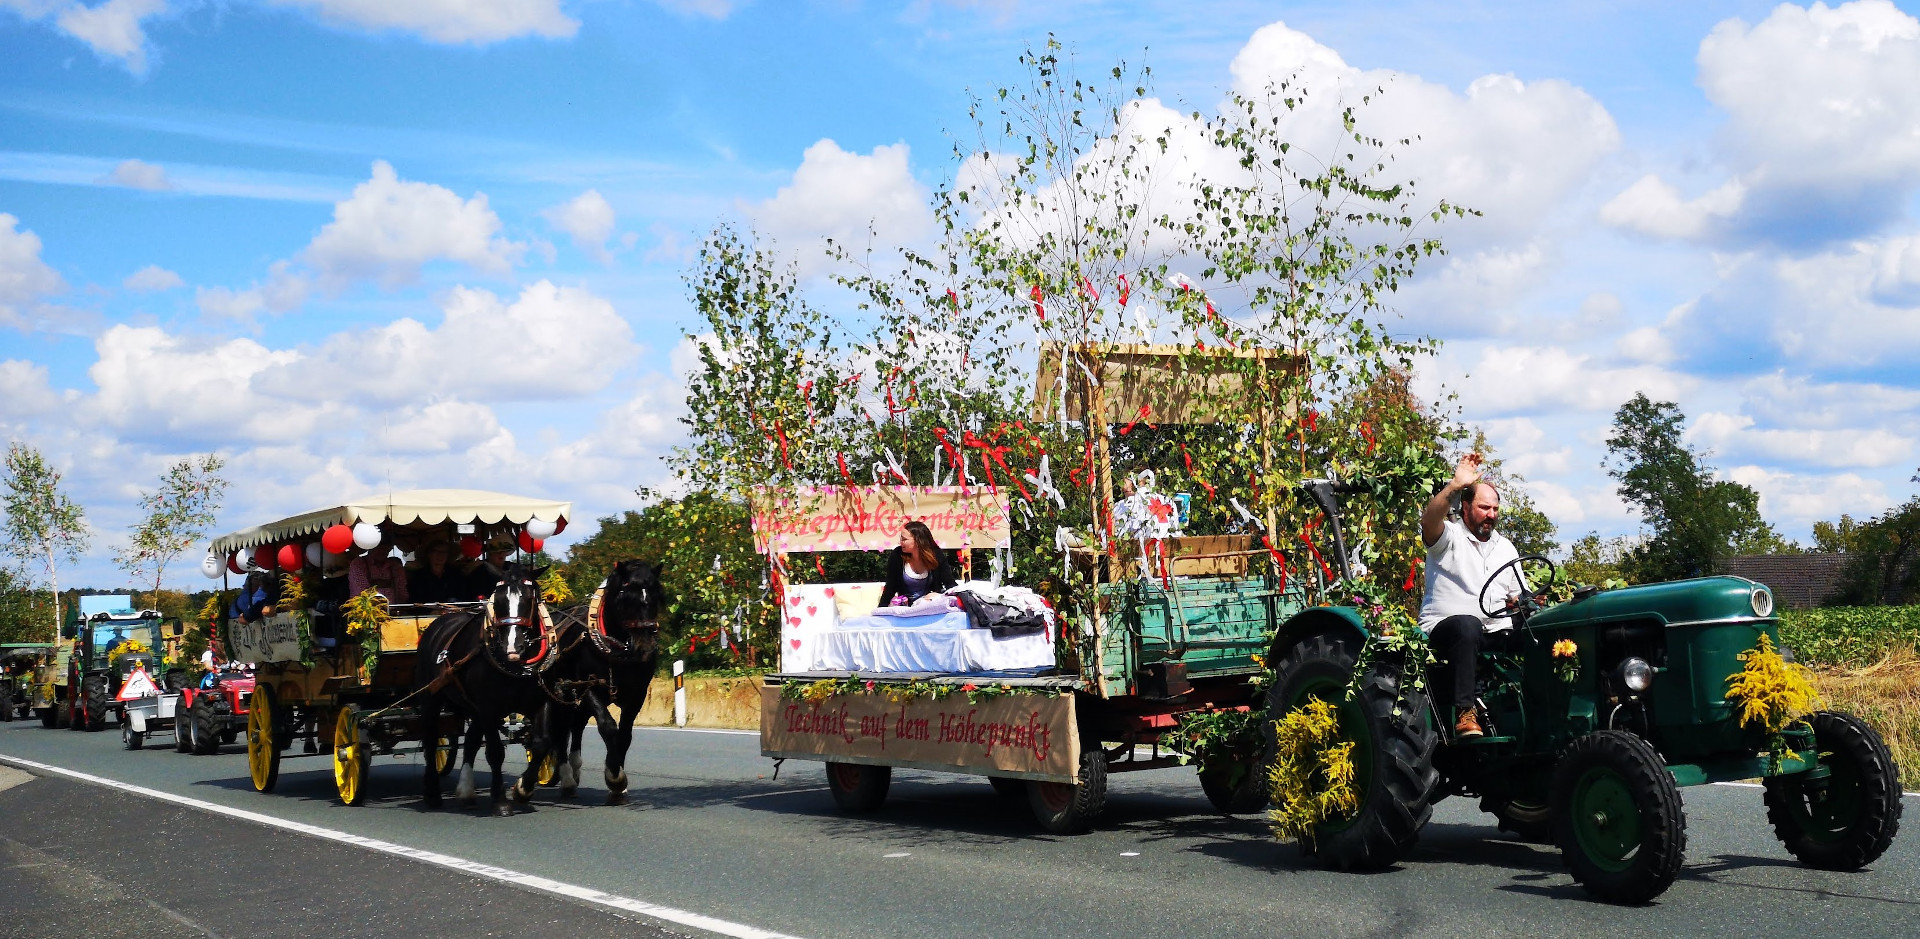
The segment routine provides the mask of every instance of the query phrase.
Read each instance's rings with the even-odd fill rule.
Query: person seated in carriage
[[[247,575],[238,594],[229,607],[228,614],[230,618],[249,624],[274,614],[280,586],[277,578],[271,573],[256,569]]]
[[[399,558],[392,556],[392,548],[381,546],[353,559],[348,568],[348,590],[350,596],[358,596],[372,588],[392,604],[410,603],[406,570]]]
[[[1455,738],[1483,737],[1475,696],[1476,660],[1483,645],[1503,645],[1512,635],[1511,619],[1485,616],[1480,597],[1491,573],[1519,557],[1512,542],[1495,530],[1500,512],[1500,495],[1493,485],[1479,477],[1480,454],[1469,453],[1459,461],[1453,479],[1430,499],[1421,516],[1422,540],[1427,549],[1424,596],[1418,624],[1427,633],[1436,659],[1434,704],[1442,720],[1449,705],[1456,710]],[[1525,589],[1510,571],[1494,589],[1494,594],[1510,602]],[[1458,500],[1459,519],[1450,518],[1450,507]]]
[[[475,562],[466,575],[465,595],[459,599],[468,600],[485,600],[491,597],[496,586],[504,579],[507,560],[514,547],[513,543],[504,537],[497,537],[487,544],[483,558]]]
[[[472,598],[467,597],[469,577],[452,565],[453,546],[445,541],[433,541],[424,546],[420,552],[422,563],[408,573],[407,582],[409,596],[412,603],[425,604],[464,601]]]
[[[903,527],[898,546],[890,550],[886,559],[886,579],[879,602],[879,606],[909,606],[926,596],[952,589],[958,582],[957,573],[946,552],[938,546],[929,527],[921,521],[909,521]]]

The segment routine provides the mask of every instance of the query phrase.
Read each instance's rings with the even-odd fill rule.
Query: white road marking
[[[1120,856],[1125,857],[1135,857],[1140,856],[1140,852],[1134,852],[1131,851],[1127,852],[1121,852]]]
[[[448,855],[199,800],[1,753],[0,760],[25,768],[51,773],[176,804],[456,870],[473,876],[516,885],[738,939],[793,939],[797,937],[529,874]]]
[[[759,731],[712,728],[708,728],[649,726],[636,725],[634,729],[639,730],[661,731],[677,733],[697,733],[759,736]]]
[[[883,854],[883,858],[903,858],[911,856],[911,852],[895,852],[891,853]]]
[[[1758,789],[1765,788],[1760,784],[1732,781],[1714,782],[1714,785],[1733,787]],[[1907,797],[1911,797],[1920,798],[1920,792],[1906,791],[1902,794]]]

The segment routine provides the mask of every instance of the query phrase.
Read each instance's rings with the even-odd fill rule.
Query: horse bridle
[[[612,659],[624,662],[639,662],[647,657],[643,654],[635,651],[633,634],[637,632],[652,632],[656,639],[661,627],[658,619],[637,619],[624,628],[629,638],[616,642],[606,629],[607,605],[604,600],[606,584],[604,580],[599,588],[600,600],[586,630],[587,636],[599,652]],[[649,596],[643,586],[642,603],[648,603]]]
[[[553,629],[550,618],[546,616],[537,593],[537,586],[531,580],[523,581],[524,586],[535,587],[536,593],[532,606],[533,616],[496,617],[494,600],[490,598],[484,608],[483,629],[481,646],[487,650],[486,657],[496,668],[506,674],[514,674],[510,669],[518,668],[522,676],[533,675],[547,670],[558,657],[550,655]],[[540,648],[531,658],[518,662],[500,662],[493,652],[493,638],[502,627],[506,629],[506,653],[511,656],[514,630],[530,627],[538,629],[540,636]],[[501,580],[495,584],[495,590],[507,585],[509,581]]]

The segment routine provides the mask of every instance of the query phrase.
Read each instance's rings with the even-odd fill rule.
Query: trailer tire
[[[1819,802],[1811,798],[1799,776],[1770,777],[1764,781],[1764,799],[1774,831],[1788,851],[1810,868],[1854,872],[1877,860],[1890,845],[1898,830],[1903,807],[1898,768],[1881,737],[1860,718],[1840,712],[1818,712],[1810,717],[1818,750],[1831,773]]]
[[[59,713],[57,706],[36,709],[36,713],[45,729],[57,729]]]
[[[1209,768],[1199,770],[1198,777],[1203,793],[1217,811],[1228,816],[1250,814],[1264,810],[1271,800],[1267,782],[1264,762],[1256,760],[1245,767],[1241,778],[1236,782],[1231,780],[1232,769]]]
[[[15,717],[15,711],[13,703],[10,697],[0,696],[0,722],[12,722]]]
[[[1083,737],[1078,770],[1079,783],[1072,784],[1028,780],[1027,785],[1029,804],[1037,821],[1048,831],[1055,834],[1079,834],[1088,830],[1095,818],[1104,812],[1107,787],[1107,767],[1105,751],[1095,742]]]
[[[996,796],[1009,799],[1026,796],[1026,781],[1010,777],[988,776],[988,780]]]
[[[1521,841],[1539,844],[1553,844],[1553,828],[1550,805],[1536,803],[1513,797],[1488,795],[1482,798],[1480,805],[1482,811],[1495,816],[1498,830],[1511,832]]]
[[[883,803],[890,785],[892,767],[832,762],[827,762],[826,767],[829,789],[838,807],[845,812],[863,814],[877,810]]]
[[[120,724],[123,748],[130,751],[142,750],[144,734],[133,730],[131,720],[123,716]]]
[[[1379,870],[1396,862],[1412,848],[1432,813],[1432,800],[1441,780],[1433,759],[1439,736],[1427,718],[1430,710],[1426,694],[1401,690],[1400,669],[1387,662],[1374,662],[1351,700],[1344,699],[1358,658],[1354,644],[1325,634],[1307,637],[1290,648],[1277,664],[1275,681],[1268,689],[1267,713],[1277,719],[1317,697],[1339,705],[1343,733],[1355,742],[1360,804],[1352,817],[1321,825],[1309,849],[1328,867],[1343,870]],[[1263,753],[1274,753],[1277,748],[1271,722],[1263,738]]]

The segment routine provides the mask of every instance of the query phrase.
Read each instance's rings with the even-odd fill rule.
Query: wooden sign
[[[228,624],[228,636],[232,648],[227,650],[230,659],[238,662],[267,663],[300,661],[301,650],[297,624],[292,613],[281,613],[250,623],[242,623],[235,619]]]
[[[911,520],[928,524],[937,543],[944,549],[968,548],[983,549],[1010,546],[1009,480],[999,480],[999,492],[988,486],[977,466],[972,469],[976,484],[968,487],[897,486],[804,488],[790,495],[763,490],[754,495],[753,524],[756,549],[762,553],[860,550],[879,551],[897,546],[903,526]]]
[[[1073,695],[1002,695],[971,703],[965,693],[895,704],[882,693],[832,695],[817,701],[783,698],[779,686],[762,687],[761,742],[763,756],[874,764],[1068,783],[1074,782],[1079,756]]]

